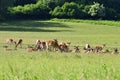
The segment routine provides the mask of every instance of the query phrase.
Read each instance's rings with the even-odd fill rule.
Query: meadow
[[[54,39],[58,39],[58,42],[71,42],[70,49],[74,49],[72,48],[76,45],[79,46],[80,50],[84,47],[86,43],[89,43],[93,48],[97,45],[99,45],[106,44],[106,48],[113,50],[113,48],[118,48],[120,51],[120,22],[118,21],[107,21],[77,20],[58,20],[55,19],[51,20],[47,20],[43,21],[35,20],[10,21],[0,22],[0,80],[120,80],[120,60],[120,56],[118,53],[117,55],[111,54],[96,54],[98,53],[93,54],[75,53],[77,54],[71,53],[63,53],[49,52],[43,51],[31,52],[27,52],[26,48],[28,44],[29,45],[35,44],[35,41],[38,39],[42,40],[40,41],[45,41]],[[4,41],[8,38],[12,38],[16,40],[20,39],[21,37],[23,40],[23,48],[19,48],[16,50],[9,51],[5,51],[2,46],[7,45]],[[13,44],[9,46],[13,48]]]

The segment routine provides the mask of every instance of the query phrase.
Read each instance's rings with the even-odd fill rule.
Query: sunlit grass
[[[40,39],[41,41],[45,41],[54,39],[58,39],[59,43],[62,42],[71,42],[70,48],[73,49],[73,46],[78,45],[80,46],[80,50],[84,48],[83,47],[86,43],[90,43],[92,47],[103,44],[105,43],[107,48],[111,49],[116,48],[120,49],[120,27],[116,26],[104,25],[98,22],[100,24],[92,24],[88,22],[89,23],[66,21],[36,21],[32,20],[34,21],[15,21],[0,23],[0,80],[119,80],[120,78],[120,62],[119,64],[120,59],[120,55],[106,54],[88,54],[80,53],[76,54],[72,53],[67,53],[47,52],[46,51],[28,52],[26,49],[28,44],[35,44],[36,39]],[[4,50],[2,46],[7,45],[4,40],[8,38],[14,38],[16,41],[20,38],[24,39],[23,40],[23,48],[19,48],[16,50],[8,51]],[[10,45],[10,48],[14,49],[14,45]],[[117,24],[115,23],[113,22],[113,24]]]

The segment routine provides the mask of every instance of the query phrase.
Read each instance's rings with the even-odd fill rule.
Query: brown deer
[[[53,39],[55,40],[50,40],[46,42],[46,44],[47,50],[52,51],[52,50],[55,51],[60,50],[61,52],[61,49],[58,43],[57,39]]]
[[[35,49],[37,50],[41,50],[41,41],[39,40],[36,41]]]
[[[15,50],[18,46],[19,44],[22,49],[22,44],[23,40],[21,39],[20,38],[15,47]]]
[[[96,46],[94,50],[96,51],[94,52],[101,53],[103,49],[106,45],[104,44],[101,46]]]
[[[64,52],[68,52],[69,51],[69,47],[70,43],[67,43],[61,42],[59,45],[62,51]]]
[[[42,41],[44,42],[41,42],[41,48],[42,50],[46,50],[47,46],[46,48],[46,42]]]
[[[9,44],[15,44],[16,46],[16,41],[15,41],[11,38],[7,39],[6,38],[6,43]]]

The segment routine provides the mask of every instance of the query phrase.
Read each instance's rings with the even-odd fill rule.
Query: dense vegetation
[[[4,16],[6,16],[13,19],[19,19],[17,18],[26,19],[41,19],[58,18],[63,18],[86,19],[104,19],[119,20],[120,18],[120,9],[119,4],[120,6],[120,1],[118,0],[86,0],[13,0],[9,1],[4,0],[0,0],[0,7],[1,14],[0,12],[0,19],[3,15],[2,13],[5,13]]]

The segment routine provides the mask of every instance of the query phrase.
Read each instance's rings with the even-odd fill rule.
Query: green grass
[[[101,20],[81,20],[77,19],[79,20],[73,19],[59,19],[55,18],[50,20],[54,21],[58,21],[67,22],[71,22],[82,23],[86,23],[95,24],[104,25],[115,26],[120,27],[120,21],[115,21]]]
[[[118,48],[120,51],[120,27],[116,23],[120,24],[118,23],[120,22],[113,22],[111,23],[115,25],[110,25],[111,21],[106,21],[105,25],[101,24],[105,21],[98,21],[97,23],[92,21],[84,21],[70,20],[66,21],[58,20],[50,20],[44,21],[30,20],[26,21],[11,21],[1,22],[0,25],[0,80],[120,80],[120,62],[119,64],[120,59],[120,55],[106,54],[85,54],[81,53],[77,54],[69,53],[64,53],[44,52],[46,51],[40,52],[27,52],[26,48],[28,44],[35,44],[36,39],[40,39],[41,41],[45,41],[54,39],[56,38],[60,42],[71,42],[71,47],[69,48],[73,49],[73,46],[78,45],[79,45],[81,50],[86,43],[90,43],[92,47],[95,47],[96,45],[100,45],[105,43],[107,48],[113,50],[113,48]],[[14,38],[16,41],[20,38],[24,39],[23,40],[23,47],[22,49],[18,48],[17,50],[9,51],[5,51],[2,47],[2,46],[7,45],[4,40],[8,38]],[[13,48],[13,45],[11,45],[11,48]]]

